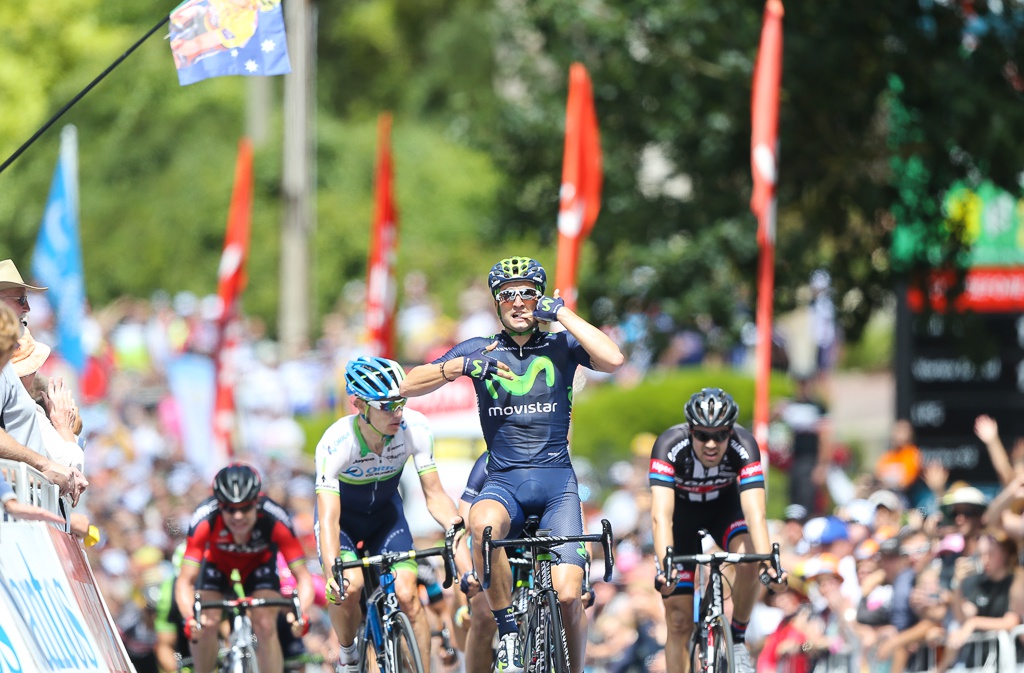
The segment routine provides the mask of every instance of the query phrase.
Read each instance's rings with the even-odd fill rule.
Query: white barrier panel
[[[3,601],[9,604],[8,616],[21,622],[20,626],[3,623],[7,642],[15,660],[8,668],[12,671],[77,671],[92,673],[135,673],[116,634],[112,629],[108,614],[75,540],[69,541],[75,548],[72,555],[65,546],[59,555],[54,543],[66,544],[67,535],[38,522],[7,522],[2,525],[2,553],[0,557],[0,577],[3,583]]]
[[[62,532],[48,525],[46,529],[61,562],[73,593],[86,620],[86,624],[99,644],[108,670],[112,673],[135,673],[105,602],[97,588],[94,576],[89,566],[80,542],[73,536]]]
[[[27,673],[44,670],[41,656],[30,645],[26,637],[24,622],[16,618],[16,613],[13,602],[9,598],[7,590],[0,590],[0,673]]]

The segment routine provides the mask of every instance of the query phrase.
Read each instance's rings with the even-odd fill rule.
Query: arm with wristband
[[[414,397],[428,394],[464,375],[481,380],[486,380],[499,377],[511,380],[513,376],[509,367],[492,356],[491,353],[497,345],[497,341],[480,338],[473,338],[458,344],[437,360],[413,368],[401,383],[401,395],[407,397]]]

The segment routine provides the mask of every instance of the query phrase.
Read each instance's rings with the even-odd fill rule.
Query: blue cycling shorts
[[[552,535],[578,536],[583,534],[581,503],[575,474],[571,467],[543,468],[515,469],[498,472],[489,472],[485,483],[473,504],[485,500],[494,500],[501,504],[509,514],[511,525],[508,537],[514,538],[520,535],[528,516],[540,516],[540,529],[550,529]],[[576,542],[563,544],[553,548],[555,563],[565,563],[583,568],[586,560],[585,544]]]

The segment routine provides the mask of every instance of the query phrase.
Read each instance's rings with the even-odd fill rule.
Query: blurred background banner
[[[86,358],[82,341],[82,332],[85,309],[85,295],[81,245],[79,235],[77,149],[77,132],[74,126],[68,125],[62,130],[59,160],[53,177],[33,257],[32,269],[35,280],[48,287],[48,297],[55,310],[57,343],[54,349],[80,374],[85,370]]]
[[[234,183],[223,252],[218,272],[218,292],[221,313],[217,324],[216,383],[213,423],[214,444],[219,455],[229,457],[234,454],[231,440],[235,417],[234,390],[237,380],[234,358],[238,343],[236,322],[238,318],[240,299],[247,280],[246,269],[250,240],[253,182],[253,148],[248,138],[243,138],[239,144]]]
[[[558,243],[555,287],[561,291],[561,296],[572,310],[576,308],[578,264],[581,245],[589,235],[599,214],[602,186],[602,159],[599,134],[590,77],[585,67],[579,63],[573,63],[570,68],[569,89],[566,112],[565,140],[558,226]]]
[[[211,429],[213,421],[212,412],[214,408],[216,378],[213,360],[208,356],[186,352],[167,363],[167,385],[176,404],[181,424],[184,455],[188,463],[204,477],[210,479],[223,464],[226,456],[216,454]]]
[[[752,116],[751,161],[754,188],[750,206],[758,221],[757,238],[760,251],[758,271],[755,366],[754,434],[760,445],[767,447],[773,318],[776,198],[775,192],[778,166],[778,144],[779,104],[782,70],[782,26],[783,6],[779,0],[769,0],[765,7],[761,39],[754,75],[751,110]]]
[[[366,315],[367,335],[370,351],[374,355],[393,359],[395,355],[395,340],[394,331],[397,290],[395,276],[395,267],[397,252],[398,216],[394,198],[393,175],[393,166],[390,141],[392,118],[389,113],[382,113],[378,120],[378,149],[375,178],[374,210],[368,266]]]

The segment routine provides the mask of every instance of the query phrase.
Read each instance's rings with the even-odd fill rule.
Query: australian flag
[[[280,0],[186,0],[171,12],[169,37],[180,84],[186,85],[212,77],[232,75],[277,75],[291,72],[287,50],[285,30]]]

